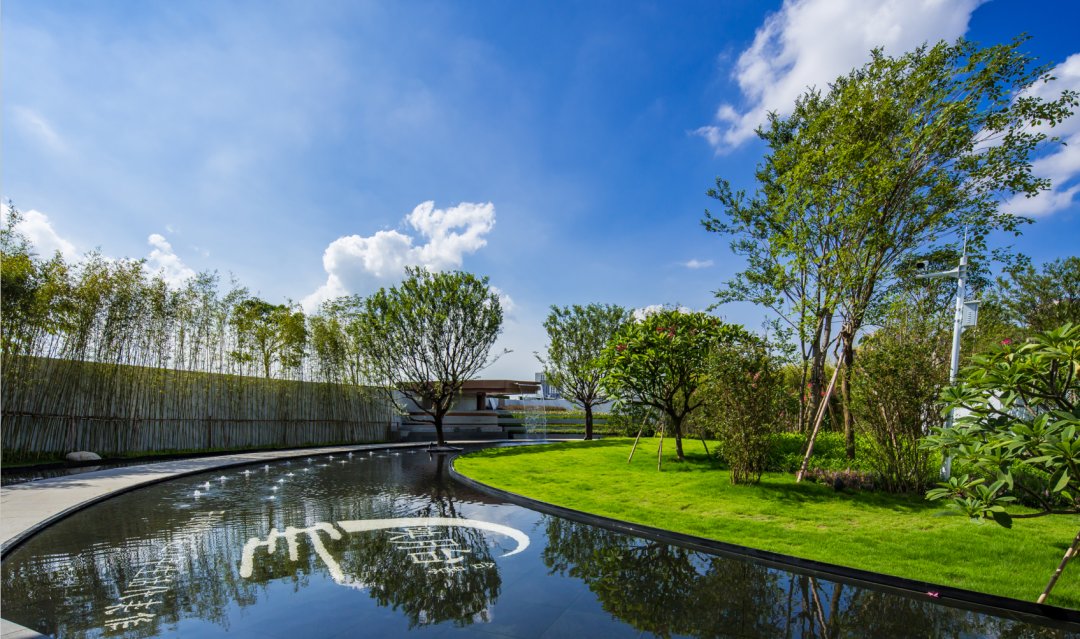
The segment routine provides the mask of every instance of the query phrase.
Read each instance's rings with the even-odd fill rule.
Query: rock
[[[79,462],[98,461],[102,459],[98,454],[87,451],[77,451],[69,453],[65,456],[65,459],[70,462]]]

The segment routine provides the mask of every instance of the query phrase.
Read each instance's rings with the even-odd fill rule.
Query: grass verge
[[[891,575],[1031,601],[1039,595],[1080,525],[1080,516],[1053,516],[1015,520],[1012,530],[989,523],[977,524],[936,502],[929,502],[918,495],[893,495],[870,492],[837,492],[826,486],[807,482],[796,484],[790,474],[769,473],[756,486],[733,486],[728,472],[705,457],[701,442],[684,440],[687,461],[679,464],[674,457],[674,441],[666,440],[663,472],[657,472],[657,439],[642,439],[632,463],[626,463],[633,439],[621,438],[587,442],[488,449],[461,457],[454,464],[459,472],[480,482],[538,500],[594,514],[764,550]],[[1047,603],[1080,610],[1080,563],[1075,562],[1065,570]]]

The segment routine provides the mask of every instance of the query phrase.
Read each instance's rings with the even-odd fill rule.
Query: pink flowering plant
[[[682,438],[686,419],[703,405],[703,397],[699,390],[706,378],[708,358],[715,345],[733,336],[746,334],[743,329],[701,312],[688,312],[678,309],[666,309],[622,325],[600,356],[606,371],[603,384],[606,393],[620,402],[650,406],[666,417],[668,434],[675,437],[677,458],[683,460]]]

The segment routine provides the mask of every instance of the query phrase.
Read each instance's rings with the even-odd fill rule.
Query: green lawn
[[[832,488],[808,482],[796,484],[790,474],[767,474],[757,486],[732,486],[728,473],[706,459],[700,441],[684,441],[688,459],[683,464],[674,460],[674,440],[665,440],[664,471],[657,472],[657,439],[642,439],[631,465],[626,462],[633,439],[619,438],[588,442],[488,449],[458,458],[454,467],[461,473],[483,483],[552,504],[655,527],[809,559],[1031,601],[1039,595],[1080,526],[1080,516],[1052,516],[1016,520],[1011,531],[991,523],[977,524],[936,502],[929,502],[918,496],[898,496],[868,492],[835,492]],[[1080,560],[1067,568],[1047,603],[1080,610]]]

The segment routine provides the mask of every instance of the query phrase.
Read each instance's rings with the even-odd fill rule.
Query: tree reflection
[[[548,544],[541,557],[550,572],[583,580],[608,613],[640,630],[665,638],[678,635],[706,638],[723,637],[818,637],[825,639],[848,637],[945,637],[968,636],[1028,637],[1064,637],[1065,632],[938,605],[934,603],[772,569],[750,562],[704,554],[554,517],[546,517]]]

